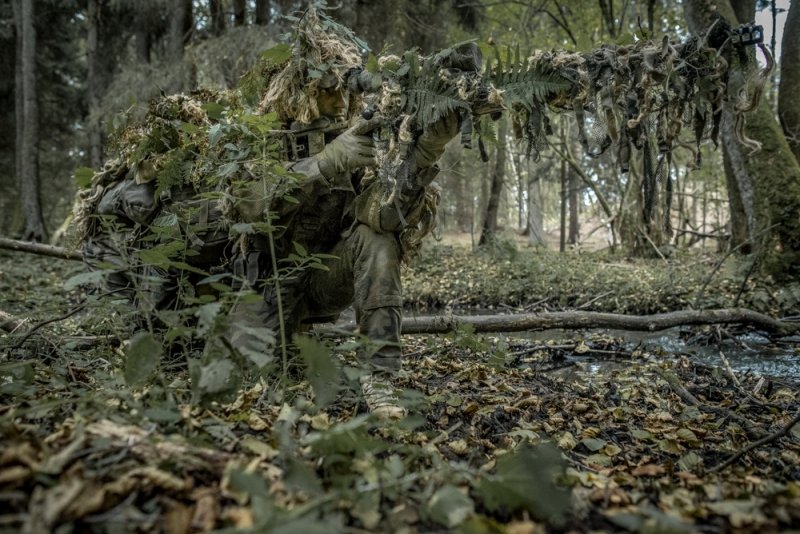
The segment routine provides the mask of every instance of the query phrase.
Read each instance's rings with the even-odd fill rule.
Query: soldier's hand
[[[375,165],[375,147],[370,132],[380,124],[380,117],[374,117],[368,120],[361,119],[331,142],[317,155],[320,171],[325,177],[331,180],[347,175],[361,168]]]
[[[461,121],[459,115],[456,111],[452,111],[425,129],[423,133],[417,141],[415,152],[416,167],[420,169],[432,166],[444,152],[445,146],[460,130]]]

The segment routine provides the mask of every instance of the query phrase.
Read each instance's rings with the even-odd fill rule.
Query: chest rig
[[[326,117],[319,117],[309,124],[300,123],[295,121],[290,124],[286,148],[288,159],[294,161],[313,156],[322,151],[326,145],[347,129],[348,125],[346,121],[335,121]]]

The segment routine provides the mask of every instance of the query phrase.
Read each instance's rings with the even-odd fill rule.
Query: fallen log
[[[0,237],[0,249],[5,249],[15,251],[24,252],[69,260],[82,261],[83,257],[79,252],[62,247],[12,239]]]
[[[573,311],[500,315],[462,316],[449,315],[437,316],[405,316],[402,323],[402,334],[438,334],[450,332],[460,327],[469,325],[477,332],[515,332],[557,329],[580,329],[605,328],[634,331],[659,331],[678,326],[692,326],[733,323],[752,326],[760,330],[781,336],[796,334],[800,333],[800,324],[784,322],[752,310],[739,308],[696,310],[684,310],[659,314],[638,316],[599,312]],[[339,333],[356,331],[356,324],[351,322],[327,329],[320,329],[324,332]]]

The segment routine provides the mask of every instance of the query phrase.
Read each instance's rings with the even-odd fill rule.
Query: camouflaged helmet
[[[318,90],[334,87],[344,83],[349,72],[362,66],[362,53],[368,50],[367,45],[353,34],[351,30],[337,23],[316,9],[310,8],[297,23],[294,30],[290,58],[269,78],[268,87],[259,104],[260,112],[276,112],[282,121],[296,120],[302,123],[310,123],[319,116],[316,98]],[[351,101],[350,111],[357,109],[356,103]]]

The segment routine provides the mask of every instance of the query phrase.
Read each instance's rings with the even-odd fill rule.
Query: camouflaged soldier
[[[360,333],[370,340],[366,353],[370,372],[361,378],[362,388],[370,410],[382,416],[397,417],[404,413],[388,381],[389,375],[401,367],[400,331],[402,315],[400,268],[406,237],[427,232],[434,216],[436,193],[430,185],[439,169],[434,165],[449,140],[458,132],[459,122],[455,114],[434,124],[419,138],[413,155],[416,172],[390,205],[380,202],[387,196],[380,181],[370,178],[364,169],[375,165],[375,150],[371,131],[379,125],[381,118],[362,119],[358,98],[347,86],[348,72],[361,66],[361,54],[352,42],[320,29],[308,12],[299,30],[292,60],[271,78],[261,109],[278,113],[290,132],[287,169],[304,177],[292,185],[292,202],[278,199],[266,202],[264,191],[280,189],[280,184],[255,180],[234,193],[239,220],[252,222],[261,221],[271,214],[278,233],[272,236],[248,235],[234,264],[235,273],[264,296],[258,303],[239,305],[233,311],[231,345],[236,348],[257,350],[263,342],[248,333],[255,327],[266,326],[279,333],[279,296],[286,333],[296,332],[305,324],[333,320],[343,310],[353,304]],[[310,254],[330,254],[323,262],[329,270],[308,269],[280,282],[280,295],[275,294],[274,285],[263,282],[272,272],[271,245],[278,259],[292,253],[295,242],[303,246]],[[311,74],[311,65],[336,65],[320,76]]]
[[[233,278],[262,296],[256,303],[237,304],[231,312],[228,335],[210,339],[206,346],[207,357],[233,349],[241,353],[274,354],[275,348],[253,333],[266,326],[289,343],[292,335],[312,323],[334,320],[342,310],[354,305],[360,333],[370,341],[363,355],[370,368],[361,381],[369,409],[383,416],[395,417],[403,414],[387,378],[401,366],[400,332],[402,309],[400,262],[432,227],[439,193],[430,185],[438,170],[434,164],[460,126],[456,114],[432,125],[418,140],[410,161],[416,172],[391,194],[369,169],[377,164],[372,132],[380,123],[380,117],[363,119],[360,97],[349,85],[362,65],[362,55],[350,32],[327,19],[324,26],[312,8],[296,27],[291,59],[270,69],[259,112],[276,114],[283,123],[284,165],[293,176],[247,176],[230,184],[227,206],[197,197],[194,189],[162,191],[158,199],[147,159],[125,164],[122,158],[110,162],[93,178],[93,187],[83,191],[76,219],[83,222],[83,255],[93,268],[119,267],[106,276],[106,288],[128,296],[145,313],[176,304],[179,277],[188,275],[128,261],[142,245],[141,235],[160,213],[177,211],[191,203],[192,222],[209,229],[200,235],[184,235],[195,254],[190,261],[204,270],[224,267],[221,257],[232,255]],[[311,254],[323,254],[327,270],[307,269],[290,275],[280,272],[280,295],[275,290],[273,267],[294,252],[297,243]],[[272,224],[272,234],[245,234],[235,243],[229,240],[225,220],[232,222]],[[176,95],[163,99],[164,107],[191,114],[199,107],[187,97]],[[203,115],[194,122],[203,125]]]

